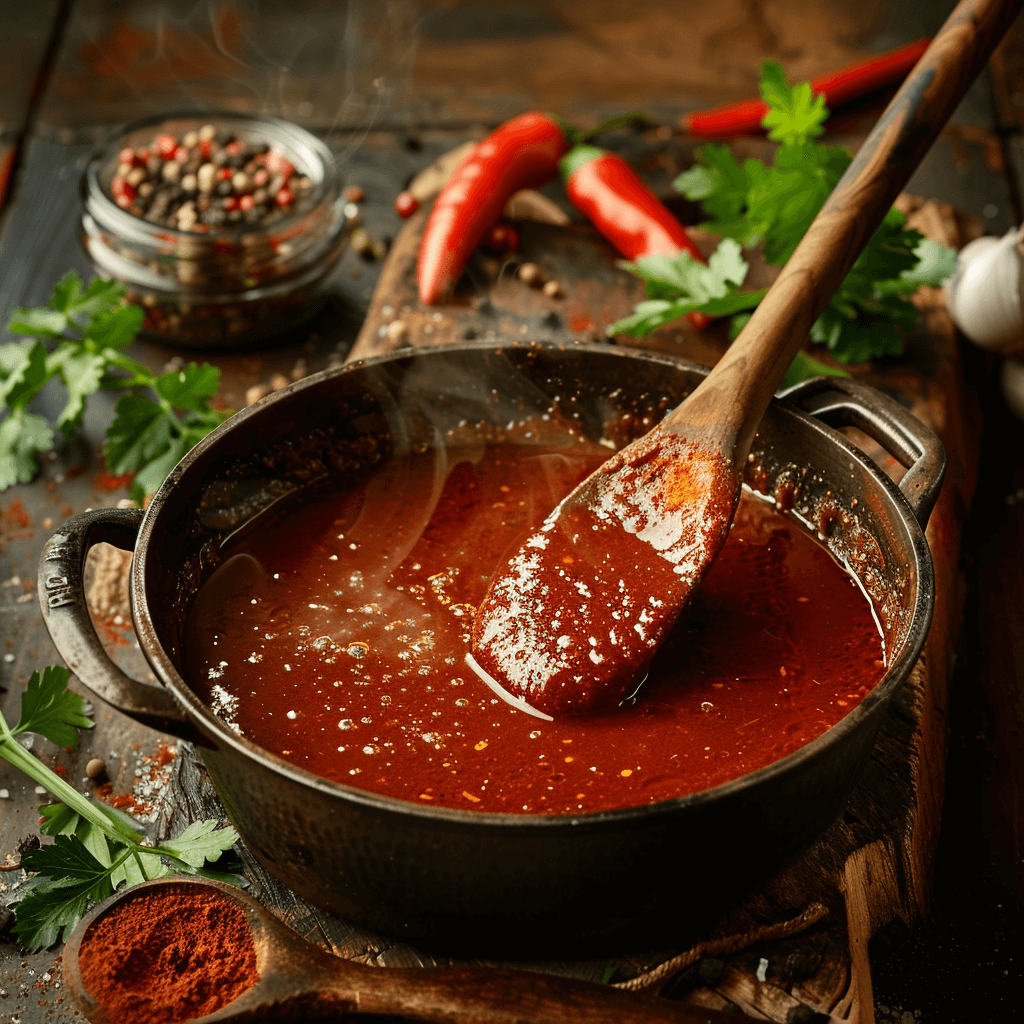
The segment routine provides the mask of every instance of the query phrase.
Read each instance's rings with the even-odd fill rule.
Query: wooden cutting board
[[[873,932],[897,916],[910,923],[926,910],[941,807],[951,655],[960,623],[961,595],[957,565],[961,527],[973,494],[979,424],[962,391],[957,336],[938,292],[923,288],[916,298],[922,319],[904,358],[879,366],[855,367],[855,375],[897,397],[941,435],[950,458],[946,481],[926,532],[935,560],[937,592],[933,626],[922,656],[882,728],[876,750],[843,815],[814,846],[793,859],[743,907],[723,907],[720,925],[698,945],[687,950],[627,951],[609,960],[534,964],[537,968],[598,980],[665,993],[701,1006],[737,1008],[759,1018],[787,1022],[814,1010],[836,1021],[873,1022],[867,942]],[[521,249],[510,259],[476,255],[450,304],[426,309],[416,298],[415,263],[427,211],[422,211],[404,225],[387,258],[365,322],[348,358],[359,359],[400,349],[472,341],[632,344],[712,365],[727,345],[723,324],[700,333],[685,321],[662,328],[643,343],[607,336],[607,326],[631,311],[642,296],[642,283],[617,266],[615,252],[588,226],[520,222]],[[304,935],[342,955],[381,967],[452,962],[353,926],[303,902],[242,852],[254,895]],[[194,752],[184,748],[166,803],[160,833],[174,832],[196,818],[218,813],[217,799]],[[929,237],[957,247],[980,231],[946,205],[903,197],[911,222]],[[518,267],[532,261],[544,280],[557,282],[557,296],[519,280]],[[895,461],[863,439],[887,472],[897,473]],[[752,264],[752,286],[758,286],[766,271]]]

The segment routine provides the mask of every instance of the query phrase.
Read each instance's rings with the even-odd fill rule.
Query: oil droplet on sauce
[[[259,745],[324,778],[406,800],[484,812],[571,814],[658,802],[726,782],[784,757],[824,732],[862,701],[884,672],[884,649],[870,607],[859,586],[798,522],[755,495],[744,493],[728,540],[684,615],[658,650],[638,695],[619,708],[542,723],[502,701],[464,665],[470,638],[466,628],[496,569],[538,527],[563,496],[607,458],[608,448],[568,434],[562,444],[496,445],[397,458],[348,491],[305,494],[223,551],[221,564],[198,592],[186,624],[182,674],[223,720]]]

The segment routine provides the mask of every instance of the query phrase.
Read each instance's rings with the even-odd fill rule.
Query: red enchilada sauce
[[[864,698],[884,672],[882,640],[871,609],[859,585],[800,524],[762,499],[744,492],[729,539],[678,624],[661,646],[638,693],[620,708],[550,721],[523,712],[498,697],[466,664],[473,613],[496,569],[574,485],[608,457],[601,445],[571,437],[563,446],[507,444],[396,459],[351,491],[310,498],[277,514],[223,551],[224,560],[197,596],[186,627],[186,677],[223,720],[257,744],[322,777],[413,802],[488,812],[570,814],[650,803],[709,788],[776,761],[828,730]]]

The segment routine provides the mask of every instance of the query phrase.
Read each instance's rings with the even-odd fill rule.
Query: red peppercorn
[[[363,201],[365,197],[365,193],[362,187],[357,185],[348,185],[344,190],[344,197],[346,201],[358,203]]]
[[[265,169],[261,168],[254,173],[252,179],[254,187],[260,188],[266,185],[269,180],[269,172]]]
[[[201,157],[204,161],[209,159],[212,152],[212,141],[205,139],[200,141],[199,148]]]
[[[518,248],[520,240],[518,233],[510,224],[500,222],[492,227],[485,236],[484,243],[486,248],[497,255],[502,255],[514,251]]]
[[[240,197],[238,204],[239,208],[243,211],[249,211],[255,206],[255,200],[253,194],[247,194]]]
[[[137,163],[137,157],[135,152],[129,147],[124,147],[119,153],[118,157],[119,163],[134,165]]]
[[[420,201],[410,192],[404,191],[399,193],[395,200],[394,205],[396,211],[400,217],[405,218],[411,217],[420,207]]]
[[[234,171],[228,167],[223,167],[219,169],[217,177],[221,180],[228,180],[232,178]]]
[[[236,140],[225,145],[225,151],[230,155],[235,155],[241,152],[243,148],[243,145],[241,141]]]
[[[127,209],[135,199],[137,195],[136,190],[123,178],[119,176],[115,176],[111,183],[111,191],[115,201],[121,208]]]
[[[275,201],[277,205],[282,207],[290,205],[294,201],[293,193],[287,187],[283,187],[275,194]]]
[[[228,211],[239,209],[239,197],[231,195],[224,199],[223,208]]]
[[[281,176],[287,180],[294,174],[295,170],[293,164],[286,158],[278,153],[271,151],[267,156],[266,164],[271,173]]]
[[[163,134],[154,139],[154,146],[157,152],[163,159],[168,160],[173,158],[175,151],[178,147],[178,141],[172,136],[168,134]]]
[[[173,159],[180,163],[183,163],[188,160],[189,152],[184,146],[179,146],[174,150]]]

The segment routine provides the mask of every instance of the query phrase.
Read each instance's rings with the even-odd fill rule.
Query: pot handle
[[[879,390],[847,377],[821,376],[801,382],[781,393],[780,398],[833,427],[855,426],[875,440],[907,470],[897,485],[923,529],[926,525],[942,484],[946,463],[945,451],[939,438],[930,428],[895,400]]]
[[[95,695],[141,724],[192,742],[200,742],[200,737],[168,690],[137,681],[122,671],[107,654],[90,617],[84,592],[83,572],[88,551],[97,543],[107,542],[125,551],[133,551],[144,514],[143,510],[106,508],[87,511],[68,520],[44,545],[40,558],[37,585],[40,609],[53,643],[69,668]]]

